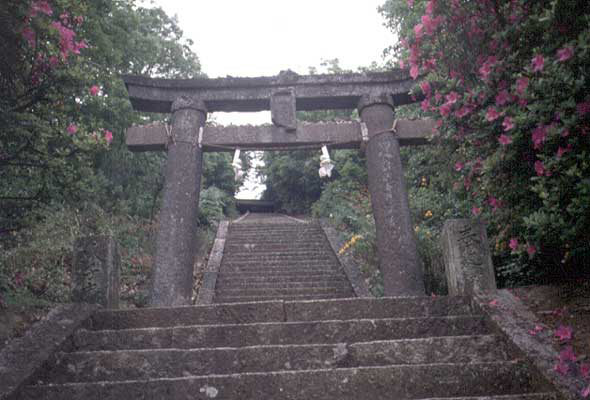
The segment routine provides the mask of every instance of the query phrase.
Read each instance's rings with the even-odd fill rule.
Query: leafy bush
[[[424,79],[415,93],[424,96],[421,107],[425,114],[438,119],[439,135],[449,143],[450,153],[446,171],[455,173],[452,186],[462,202],[470,205],[463,215],[472,215],[487,220],[496,263],[503,284],[551,279],[588,273],[583,266],[590,255],[589,237],[590,199],[590,141],[590,107],[588,69],[590,62],[590,3],[583,1],[493,1],[461,2],[454,0],[422,1],[388,0],[381,9],[389,24],[401,37],[400,45],[392,48],[402,67],[409,66],[412,77]]]

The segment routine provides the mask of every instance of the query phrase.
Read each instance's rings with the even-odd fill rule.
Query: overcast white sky
[[[209,77],[240,76],[270,76],[278,74],[281,70],[290,69],[300,74],[307,74],[310,66],[319,67],[322,60],[338,58],[342,68],[355,70],[359,67],[367,66],[373,62],[381,63],[383,50],[393,44],[394,36],[383,24],[383,19],[376,9],[386,0],[162,0],[153,0],[155,4],[160,6],[170,15],[176,15],[186,37],[194,41],[193,49],[199,57],[203,70]],[[270,112],[257,113],[216,113],[211,117],[223,124],[253,124],[270,123]],[[242,198],[255,196],[255,190],[240,194]]]
[[[376,9],[386,0],[180,0],[154,0],[155,4],[159,5],[170,15],[176,15],[186,37],[194,41],[193,49],[199,57],[203,70],[209,77],[240,76],[270,76],[278,74],[281,70],[290,69],[301,74],[306,74],[310,66],[318,67],[323,59],[339,58],[341,67],[354,70],[358,67],[367,66],[374,61],[381,63],[383,50],[393,43],[393,34],[383,26],[383,19]],[[267,113],[252,116],[242,115],[216,115],[216,120],[222,123],[271,122]]]

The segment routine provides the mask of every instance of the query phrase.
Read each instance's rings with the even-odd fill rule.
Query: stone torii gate
[[[157,79],[135,76],[123,76],[131,102],[136,111],[172,113],[172,126],[156,125],[133,127],[127,131],[127,144],[131,151],[168,151],[168,158],[165,175],[164,201],[161,211],[151,301],[151,306],[174,306],[191,304],[192,276],[203,151],[227,151],[235,148],[265,150],[308,147],[327,145],[332,148],[364,148],[366,152],[369,186],[376,227],[379,262],[383,276],[385,296],[424,295],[423,274],[418,255],[400,157],[400,145],[424,144],[433,126],[431,121],[395,121],[394,106],[415,102],[408,93],[414,82],[403,69],[383,73],[301,76],[287,70],[274,77],[199,79]],[[256,127],[250,126],[205,127],[208,112],[263,111],[270,109],[273,125]],[[362,122],[304,124],[296,121],[296,111],[302,111],[357,108]]]

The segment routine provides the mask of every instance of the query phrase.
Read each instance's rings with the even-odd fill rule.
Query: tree
[[[165,156],[153,154],[131,154],[125,149],[124,130],[132,124],[165,117],[158,115],[140,115],[131,109],[120,73],[147,74],[165,77],[194,77],[201,73],[197,57],[190,49],[191,41],[184,39],[175,19],[169,17],[159,8],[140,8],[132,1],[98,0],[59,0],[53,1],[38,0],[30,2],[8,2],[1,5],[0,18],[8,22],[1,31],[5,53],[14,55],[1,64],[2,72],[0,83],[2,87],[0,145],[0,179],[5,183],[0,189],[2,231],[18,228],[36,211],[53,202],[76,204],[93,201],[106,209],[145,215],[154,213],[155,196],[161,184],[161,166]]]
[[[422,79],[416,94],[425,96],[420,106],[425,113],[438,119],[439,135],[451,143],[456,192],[470,200],[472,214],[489,222],[495,249],[505,264],[528,263],[539,273],[557,274],[566,270],[581,272],[580,267],[590,254],[589,238],[590,172],[590,105],[588,76],[590,31],[590,6],[587,2],[558,0],[533,2],[524,0],[467,2],[456,0],[421,1],[389,0],[381,9],[391,27],[401,38],[400,45],[391,48],[400,65],[409,67],[412,77]]]

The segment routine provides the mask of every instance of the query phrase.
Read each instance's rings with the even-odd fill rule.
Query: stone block
[[[468,295],[496,290],[496,282],[485,227],[480,221],[467,219],[453,219],[445,222],[442,234],[442,245],[449,295]]]
[[[286,90],[277,91],[273,93],[270,100],[271,116],[272,121],[275,126],[282,127],[289,132],[293,132],[297,130],[296,109],[296,99],[294,90],[290,88]]]
[[[102,235],[100,236],[90,236],[77,239],[74,245],[74,255],[73,278],[74,285],[73,294],[73,301],[94,304],[99,304],[107,308],[119,308],[120,255],[118,245],[111,236]]]

